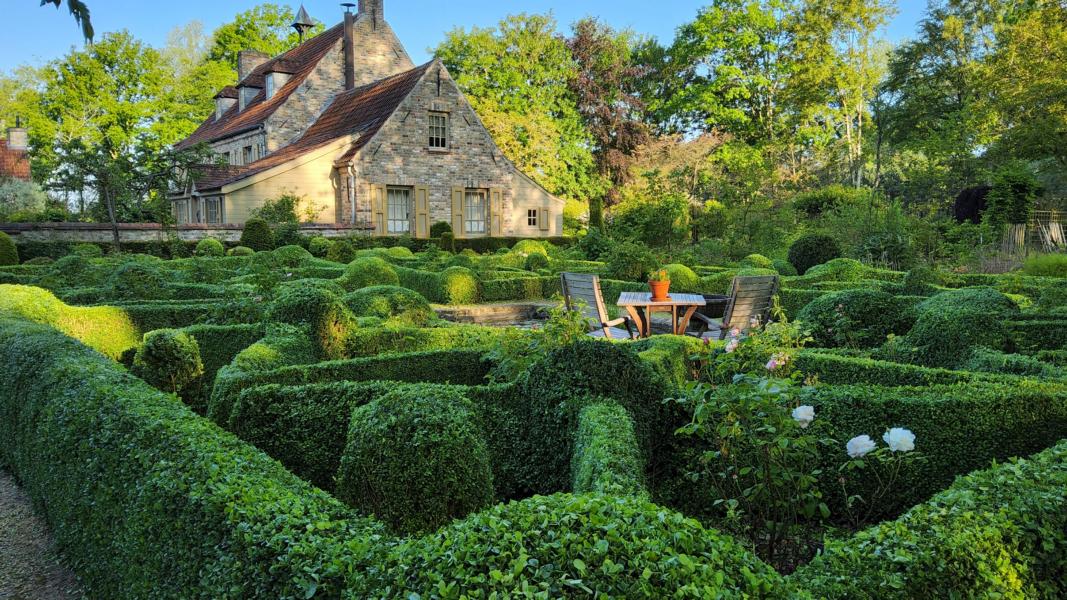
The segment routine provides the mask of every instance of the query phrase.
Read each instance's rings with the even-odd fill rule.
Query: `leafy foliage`
[[[806,274],[810,268],[827,262],[841,256],[841,250],[836,240],[830,236],[817,234],[812,234],[799,238],[789,247],[788,256],[789,261],[801,275]]]
[[[201,359],[199,347],[195,338],[182,331],[169,329],[163,329],[146,333],[142,344],[138,349],[133,363],[133,369],[136,374],[150,384],[160,389],[173,393],[178,393],[198,380],[204,373],[204,366]]]
[[[275,246],[274,239],[274,235],[267,221],[259,218],[250,218],[245,222],[240,239],[240,245],[251,249],[257,252],[272,250]]]
[[[19,265],[19,260],[18,250],[12,239],[6,233],[0,232],[0,266]]]

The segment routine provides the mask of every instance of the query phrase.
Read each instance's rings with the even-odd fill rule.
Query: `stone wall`
[[[219,142],[212,144],[212,150],[219,154],[224,156],[229,164],[238,165],[243,164],[243,149],[248,146],[253,147],[253,161],[263,157],[260,153],[263,149],[262,145],[265,141],[265,137],[262,129],[257,129],[247,133],[225,139]],[[237,160],[233,160],[236,152]]]
[[[90,223],[42,223],[10,224],[0,223],[0,231],[9,234],[15,242],[77,242],[110,243],[112,239],[112,230],[110,224]],[[209,237],[229,242],[239,241],[243,229],[242,225],[183,225],[169,229],[183,241],[197,241]],[[119,225],[120,239],[125,242],[140,242],[163,241],[168,239],[168,231],[158,224],[150,223],[127,223]],[[321,236],[329,238],[338,238],[356,235],[370,235],[373,230],[363,227],[355,227],[342,224],[309,224],[301,226],[301,232],[307,236]]]

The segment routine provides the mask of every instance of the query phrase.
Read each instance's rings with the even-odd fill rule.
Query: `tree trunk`
[[[105,201],[112,230],[113,244],[116,254],[121,252],[121,241],[117,221],[116,211],[113,197],[105,187],[102,191]]]

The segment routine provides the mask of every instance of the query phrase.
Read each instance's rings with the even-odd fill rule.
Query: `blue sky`
[[[551,0],[385,0],[385,15],[416,63],[424,62],[445,33],[455,27],[491,26],[510,13],[552,11],[563,27],[584,16],[595,15],[617,28],[628,28],[669,42],[678,26],[692,19],[699,8],[709,4],[709,0],[572,0],[568,2]],[[113,0],[88,0],[97,33],[126,29],[152,45],[162,45],[173,27],[199,19],[209,32],[236,14],[260,3],[254,0],[142,0],[137,2]],[[4,0],[5,35],[0,36],[0,72],[9,71],[21,64],[41,64],[64,54],[71,46],[80,44],[79,30],[63,6],[60,12],[50,7],[40,7],[38,0]],[[912,35],[927,3],[922,0],[898,0],[899,14],[886,31],[890,40],[899,41]],[[336,1],[308,0],[305,4],[311,16],[330,24],[340,21],[342,9]]]

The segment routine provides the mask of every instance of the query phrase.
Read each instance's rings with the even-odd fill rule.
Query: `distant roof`
[[[330,105],[299,140],[245,167],[231,167],[234,171],[224,178],[221,173],[206,174],[195,184],[198,191],[214,190],[288,162],[302,155],[323,147],[346,136],[359,135],[349,150],[343,155],[342,160],[349,159],[372,139],[381,127],[410,93],[416,84],[435,61],[385,79],[338,94]]]
[[[263,88],[265,74],[274,71],[293,74],[290,80],[267,101],[264,91],[259,92],[248,104],[243,111],[239,111],[239,105],[235,105],[217,120],[213,114],[195,131],[187,138],[177,144],[177,148],[186,148],[201,142],[207,142],[235,135],[259,127],[271,116],[302,83],[322,58],[344,36],[342,23],[310,39],[289,51],[260,65],[236,85]],[[228,92],[225,87],[219,97],[231,97]]]
[[[0,139],[0,178],[10,178],[26,180],[30,180],[30,163],[27,151],[8,148],[8,141],[5,139]]]
[[[205,189],[214,189],[220,187],[220,183],[230,180],[241,175],[244,171],[248,170],[248,166],[224,165],[199,165],[195,167],[196,172],[195,185],[198,190]]]

